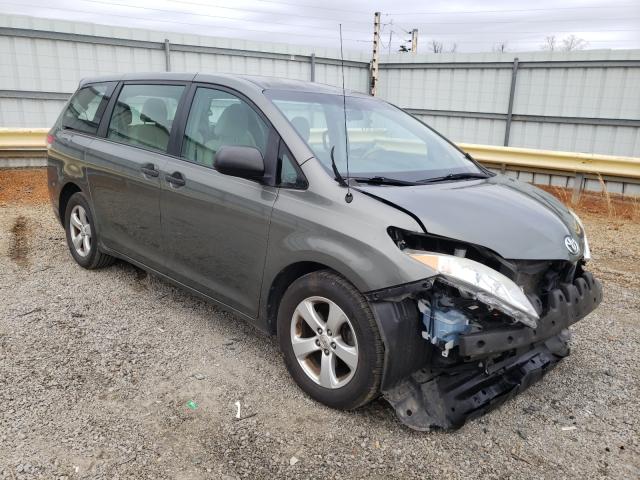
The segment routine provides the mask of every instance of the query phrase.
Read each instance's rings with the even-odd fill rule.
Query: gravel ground
[[[573,354],[535,386],[497,410],[452,433],[419,433],[401,426],[388,405],[380,400],[355,412],[335,412],[307,398],[290,379],[281,360],[276,341],[261,334],[241,320],[123,262],[102,271],[86,271],[75,265],[67,251],[62,230],[56,223],[48,205],[0,205],[0,383],[0,478],[174,478],[178,479],[303,477],[308,478],[639,478],[640,472],[639,418],[640,224],[586,217],[594,255],[592,269],[606,282],[604,305],[574,327]],[[235,419],[239,401],[242,420]]]

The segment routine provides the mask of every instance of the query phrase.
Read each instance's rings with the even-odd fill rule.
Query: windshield
[[[458,150],[432,130],[407,113],[385,102],[371,98],[346,96],[346,118],[348,142],[345,142],[345,124],[342,95],[285,91],[266,91],[265,93],[290,122],[327,170],[331,173],[331,151],[335,146],[334,159],[340,173],[346,177],[346,143],[349,147],[349,176],[367,178],[380,177],[414,182],[437,178],[452,174],[483,174],[484,172]]]

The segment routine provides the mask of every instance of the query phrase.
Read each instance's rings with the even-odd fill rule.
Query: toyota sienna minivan
[[[48,188],[53,208],[65,229],[70,254],[81,267],[92,269],[108,266],[118,257],[223,307],[277,338],[287,367],[295,382],[311,397],[333,408],[353,409],[383,395],[404,424],[419,430],[456,428],[528,387],[569,353],[569,326],[593,311],[602,299],[602,285],[584,268],[591,255],[581,219],[552,196],[532,186],[492,172],[422,122],[398,108],[376,98],[315,83],[249,76],[154,73],[84,79],[48,135]]]

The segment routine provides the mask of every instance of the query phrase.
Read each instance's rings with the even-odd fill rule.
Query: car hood
[[[576,260],[582,256],[582,248],[578,255],[571,255],[565,244],[565,238],[571,235],[583,248],[583,232],[570,212],[561,202],[551,195],[536,187],[502,175],[497,175],[484,179],[465,180],[414,186],[381,186],[367,185],[357,186],[358,190],[404,211],[415,217],[420,222],[427,233],[433,234],[475,244],[491,249],[506,259],[553,260]]]

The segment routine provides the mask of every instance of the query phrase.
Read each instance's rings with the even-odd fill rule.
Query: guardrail
[[[39,128],[35,129],[10,129],[0,128],[0,168],[29,167],[45,166],[46,158],[46,136],[48,129]]]
[[[620,177],[631,179],[640,179],[640,158],[604,155],[569,152],[552,151],[510,147],[493,146],[459,143],[459,147],[470,154],[480,162],[493,165],[506,166],[524,167],[558,171]]]
[[[553,151],[511,147],[493,146],[459,143],[458,146],[489,168],[498,169],[503,173],[516,172],[515,176],[523,180],[538,184],[555,185],[573,189],[572,202],[577,202],[582,190],[602,191],[603,184],[608,192],[631,196],[640,196],[640,158],[570,152]],[[554,178],[565,178],[564,182],[553,182]],[[539,181],[541,177],[550,181]]]
[[[544,175],[555,175],[574,178],[572,185],[577,194],[584,188],[588,179],[599,181],[621,183],[623,194],[640,195],[640,158],[568,152],[562,152],[498,146],[493,146],[459,143],[460,147],[486,166],[503,171],[529,172]],[[44,166],[46,157],[46,134],[49,129],[0,129],[0,168],[35,166]],[[627,183],[634,187],[626,193],[624,188]],[[568,180],[565,186],[569,186]]]
[[[43,128],[37,128],[29,129],[25,128],[19,129],[10,129],[0,128],[0,151],[4,152],[9,151],[41,151],[46,148],[46,134],[49,129]]]

